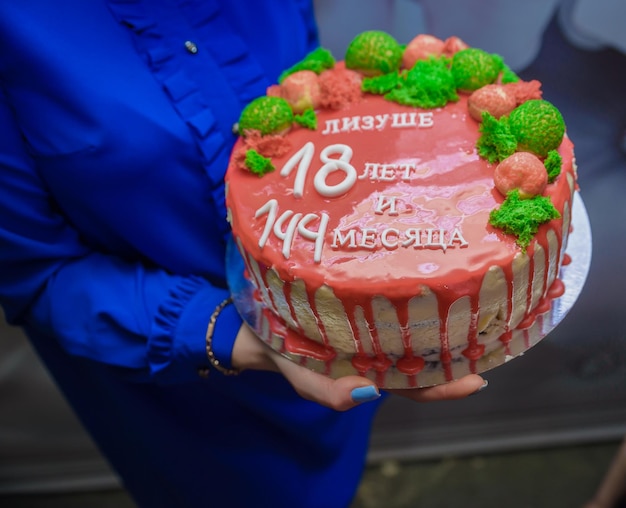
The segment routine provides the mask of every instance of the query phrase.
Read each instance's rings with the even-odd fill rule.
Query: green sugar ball
[[[457,52],[453,55],[451,69],[457,88],[464,91],[473,91],[484,86],[495,82],[501,72],[504,68],[504,64],[502,60],[499,56],[491,54],[477,48],[468,48]]]
[[[532,152],[542,157],[547,156],[550,151],[559,148],[565,132],[565,125],[561,114],[557,108],[549,102],[541,99],[533,99],[525,102],[513,110],[509,116],[509,129],[518,142],[518,149]]]
[[[280,133],[290,128],[294,119],[292,110],[288,102],[281,97],[263,96],[254,100],[245,107],[241,114],[239,121],[239,132],[244,136],[246,130],[257,130],[263,135]]]
[[[345,61],[346,67],[363,73],[370,76],[389,73],[396,70],[400,67],[403,52],[402,48],[392,36],[382,31],[368,31],[360,34],[355,37],[350,44],[346,52]]]

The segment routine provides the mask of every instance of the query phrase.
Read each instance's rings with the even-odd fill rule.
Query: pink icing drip
[[[548,297],[551,299],[558,298],[564,294],[565,290],[565,285],[561,279],[556,279],[550,287],[548,293]]]
[[[472,373],[476,373],[476,362],[483,356],[485,349],[484,345],[478,343],[478,334],[477,330],[479,310],[478,294],[477,293],[470,296],[471,306],[471,314],[470,325],[468,333],[468,347],[463,351],[463,355],[470,360],[470,370]]]
[[[379,337],[371,304],[365,306],[364,310],[365,312],[365,318],[368,324],[368,328],[370,332],[374,354],[374,358],[372,360],[372,368],[376,371],[377,377],[377,383],[382,386],[384,383],[384,374],[392,364],[392,361],[388,359],[381,346]]]
[[[370,367],[370,363],[364,349],[360,335],[355,313],[356,313],[356,304],[344,301],[343,304],[354,339],[355,349],[355,354],[352,360],[352,365],[360,375],[364,376]]]
[[[404,352],[404,356],[396,362],[396,366],[398,370],[408,376],[409,380],[409,386],[413,387],[417,385],[417,375],[423,370],[425,363],[424,358],[414,355],[410,331],[408,305],[408,301],[402,300],[395,303],[396,311],[401,332],[401,336]]]
[[[388,359],[381,346],[375,322],[375,318],[370,303],[361,305],[371,340],[373,352],[373,356],[368,356],[365,352],[363,347],[362,340],[358,335],[358,327],[355,319],[356,305],[353,306],[349,314],[351,324],[353,331],[357,331],[354,338],[357,338],[357,353],[353,358],[352,363],[355,368],[361,375],[365,375],[368,371],[373,370],[376,372],[376,382],[380,385],[384,385],[384,374],[392,364],[392,360]]]
[[[512,332],[510,326],[510,322],[512,317],[513,307],[513,295],[514,275],[512,266],[505,266],[503,270],[505,277],[507,290],[506,307],[505,330],[499,339],[505,350],[505,355],[510,355],[510,342],[512,339]]]
[[[325,347],[321,344],[309,339],[287,326],[278,316],[270,314],[266,314],[267,320],[270,324],[271,331],[276,335],[283,338],[284,342],[284,347],[283,352],[288,352],[293,354],[316,359],[321,361],[328,362],[337,356],[334,349]]]
[[[519,323],[517,328],[520,329],[526,330],[531,327],[534,323],[536,319],[536,315],[534,312],[529,314]]]
[[[450,307],[452,305],[443,298],[438,298],[438,303],[440,326],[440,343],[441,347],[440,358],[444,371],[446,381],[452,381],[453,377],[451,365],[452,356],[450,350],[448,332],[448,322]]]

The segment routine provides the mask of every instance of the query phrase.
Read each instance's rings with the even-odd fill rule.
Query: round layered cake
[[[537,318],[564,289],[558,277],[565,255],[576,176],[573,149],[558,110],[543,98],[539,82],[521,82],[497,56],[468,47],[456,37],[445,41],[422,35],[402,47],[384,32],[367,32],[354,39],[343,62],[337,62],[324,50],[317,51],[281,76],[281,81],[243,111],[239,125],[239,135],[226,176],[228,210],[234,239],[261,310],[259,335],[275,349],[307,367],[332,377],[354,374],[368,377],[382,387],[406,388],[445,383],[466,374],[484,371],[529,348],[539,335],[532,332]]]

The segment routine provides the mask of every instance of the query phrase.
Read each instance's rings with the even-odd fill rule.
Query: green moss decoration
[[[403,51],[402,48],[392,36],[382,31],[367,31],[356,36],[348,46],[345,57],[345,63],[347,68],[360,71],[367,75],[377,75],[390,73],[398,69],[401,64]]]
[[[377,76],[363,78],[361,87],[364,92],[379,95],[384,95],[400,85],[401,81],[400,75],[397,71]]]
[[[548,154],[544,162],[548,175],[548,182],[553,183],[560,174],[562,167],[562,158],[557,150],[551,150]]]
[[[501,82],[502,84],[513,83],[519,82],[520,80],[519,76],[512,71],[506,64],[503,64],[503,66],[501,78]]]
[[[512,111],[509,116],[509,121],[511,132],[517,139],[520,150],[530,151],[543,158],[552,150],[558,148],[562,141],[565,131],[565,125],[561,114],[556,107],[549,102],[542,99],[533,99],[525,102]]]
[[[477,147],[479,155],[487,160],[491,163],[499,162],[505,159],[516,151],[517,145],[517,140],[510,131],[508,119],[505,115],[498,120],[494,116],[487,112],[483,112],[482,119],[479,129],[481,135],[477,142]]]
[[[438,58],[431,57],[427,60],[418,60],[413,68],[403,74],[403,78],[400,82],[398,87],[385,94],[386,99],[402,104],[422,108],[432,108],[443,107],[449,102],[458,100],[455,81],[449,66],[449,59],[444,57]]]
[[[263,96],[254,100],[245,107],[241,114],[239,121],[239,132],[244,136],[246,130],[257,130],[263,135],[278,133],[290,127],[293,122],[293,112],[289,104],[285,99],[278,97],[273,97]]]
[[[312,108],[308,108],[300,115],[295,115],[294,120],[297,124],[312,130],[317,130],[317,116],[315,112]]]
[[[244,165],[249,169],[251,173],[258,175],[259,177],[264,175],[267,173],[276,170],[270,159],[263,156],[253,149],[246,150],[246,153]]]
[[[490,214],[490,224],[495,227],[503,230],[506,234],[510,234],[516,236],[518,245],[525,251],[531,241],[537,232],[540,225],[553,219],[560,218],[560,214],[553,205],[549,198],[540,195],[527,199],[521,199],[519,195],[519,190],[515,189],[508,193],[506,198],[500,208],[493,210]]]
[[[490,54],[477,48],[467,48],[455,53],[452,59],[452,66],[451,68],[457,88],[464,91],[473,91],[485,85],[494,83],[503,69],[504,65],[502,58],[497,55]]]
[[[325,70],[333,68],[335,64],[335,60],[330,51],[324,48],[318,48],[306,55],[305,58],[281,73],[278,82],[282,83],[287,76],[296,72],[304,70],[309,70],[319,74]]]

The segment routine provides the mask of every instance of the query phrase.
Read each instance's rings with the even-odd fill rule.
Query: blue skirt
[[[364,466],[372,420],[379,403],[366,403],[347,412],[337,412],[301,399],[281,375],[275,373],[247,371],[236,377],[225,377],[213,371],[208,378],[185,384],[161,385],[133,382],[132,373],[66,354],[54,339],[31,334],[33,344],[80,419],[112,466],[117,471],[129,493],[141,508],[243,507],[336,508],[349,506],[360,480]]]

